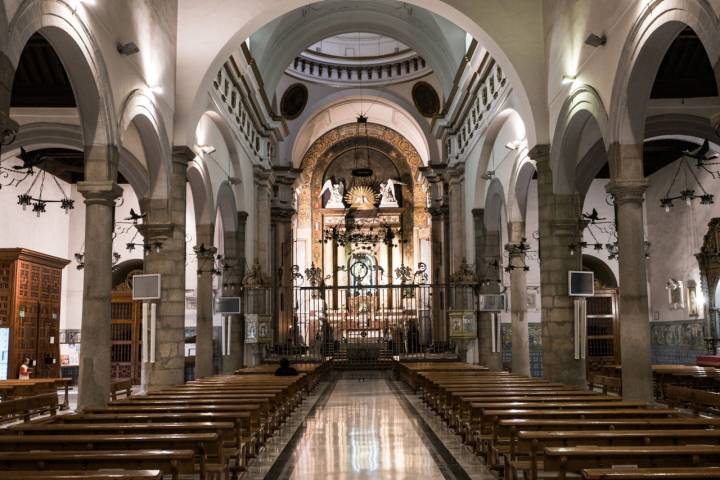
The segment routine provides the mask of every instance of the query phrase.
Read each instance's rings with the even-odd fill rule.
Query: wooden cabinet
[[[0,249],[0,328],[8,329],[9,347],[7,367],[7,378],[17,378],[24,357],[29,357],[32,362],[31,376],[35,378],[52,377],[59,377],[60,370],[59,353],[59,321],[61,301],[61,288],[62,270],[70,261],[25,249]]]
[[[114,289],[112,293],[111,314],[111,375],[113,379],[129,379],[135,384],[140,384],[141,378],[141,312],[142,306],[141,302],[132,300],[132,295],[130,289]]]
[[[619,338],[619,329],[617,311],[617,289],[606,289],[600,290],[596,289],[594,297],[587,297],[587,340],[586,363],[588,372],[596,372],[604,365],[620,363]]]

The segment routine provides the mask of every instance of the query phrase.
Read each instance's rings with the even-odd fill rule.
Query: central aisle
[[[305,431],[297,446],[286,470],[290,478],[296,480],[323,479],[403,479],[424,480],[445,478],[439,469],[415,426],[384,379],[376,378],[363,381],[345,378],[338,381],[326,403],[312,416],[307,419]]]

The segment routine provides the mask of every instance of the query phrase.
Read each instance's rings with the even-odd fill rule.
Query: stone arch
[[[423,144],[419,152],[424,164],[429,163],[431,158],[439,158],[439,149],[436,141],[432,141],[433,136],[428,123],[413,106],[409,101],[391,92],[380,90],[372,90],[369,94],[368,89],[352,88],[354,89],[343,89],[330,95],[323,97],[321,101],[314,104],[311,108],[307,108],[297,120],[300,126],[287,140],[288,144],[292,146],[292,162],[294,166],[299,166],[309,145],[323,134],[346,122],[332,124],[325,126],[318,132],[313,128],[309,143],[300,141],[303,132],[310,127],[315,119],[326,111],[343,104],[361,103],[365,105],[371,105],[376,102],[401,111],[412,120],[412,126],[417,132],[417,136],[421,138]],[[407,138],[411,138],[410,132],[398,131]],[[367,112],[371,111],[373,107],[367,106]],[[382,123],[370,118],[369,120],[378,123]],[[320,123],[328,123],[323,119]]]
[[[484,208],[486,199],[489,198],[487,193],[489,188],[488,180],[484,176],[491,164],[496,141],[502,129],[509,121],[516,120],[522,122],[522,118],[515,110],[508,108],[495,115],[488,126],[483,139],[476,167],[475,178],[475,193],[474,198],[475,208]]]
[[[646,120],[645,135],[645,139],[649,139],[671,135],[679,135],[698,138],[696,139],[707,139],[716,144],[720,144],[720,134],[713,127],[708,118],[694,115],[673,113],[650,116]]]
[[[485,202],[485,224],[486,230],[496,232],[501,232],[503,227],[501,219],[504,213],[507,219],[506,200],[504,189],[501,181],[497,178],[490,181],[487,191]]]
[[[29,38],[36,32],[42,34],[52,46],[65,67],[74,92],[81,119],[84,148],[86,155],[86,180],[115,180],[117,166],[109,147],[118,146],[118,137],[115,110],[110,80],[104,60],[100,54],[101,48],[88,27],[82,20],[82,16],[73,11],[67,3],[54,0],[29,0],[21,4],[9,25],[7,53],[11,63],[16,69],[22,51]]]
[[[574,193],[577,189],[576,171],[578,163],[592,147],[600,142],[606,153],[608,146],[608,115],[598,92],[592,87],[588,85],[582,85],[573,91],[563,104],[556,125],[551,152],[550,164],[552,171],[554,192],[563,194]],[[584,175],[592,180],[605,163],[598,165],[588,165],[583,170]]]
[[[189,165],[187,171],[187,178],[190,186],[195,213],[195,221],[196,225],[209,225],[213,223],[215,219],[215,204],[213,198],[213,191],[208,172],[196,156],[195,158]]]
[[[508,222],[525,222],[527,210],[527,206],[530,183],[536,172],[535,162],[527,157],[524,157],[516,163],[511,180],[510,185],[508,203]]]
[[[408,5],[424,8],[457,25],[476,39],[502,67],[514,89],[518,103],[518,110],[527,125],[528,143],[532,146],[539,141],[544,142],[547,137],[547,99],[546,85],[541,81],[542,63],[542,30],[530,30],[529,35],[536,35],[538,40],[530,45],[537,55],[528,54],[528,47],[517,42],[517,36],[527,23],[510,20],[536,14],[539,10],[529,9],[525,5],[514,7],[501,0],[495,0],[483,10],[490,13],[483,16],[482,25],[445,0],[406,0]],[[209,40],[207,48],[213,51],[212,55],[201,57],[199,67],[178,78],[178,91],[185,92],[177,106],[176,141],[193,138],[194,128],[204,108],[204,90],[210,86],[217,73],[232,53],[237,51],[240,44],[263,26],[294,10],[308,5],[307,0],[287,0],[280,5],[268,3],[267,7],[255,12],[240,28],[230,22],[237,22],[235,12],[230,9],[222,18],[214,17],[216,37]],[[194,17],[190,1],[186,6],[187,11],[181,12],[179,26],[187,34],[207,34],[208,24],[201,21],[186,20]],[[177,65],[189,64],[190,58],[180,54]],[[192,49],[193,62],[198,60],[197,51]],[[517,25],[517,30],[509,31],[507,25]],[[245,8],[239,2],[229,8]],[[498,12],[496,17],[490,12]],[[247,15],[238,15],[243,19]],[[234,2],[223,2],[227,5]]]
[[[650,93],[655,75],[667,49],[678,33],[688,26],[692,28],[701,40],[711,64],[716,67],[720,58],[720,24],[708,0],[700,0],[689,2],[682,0],[652,0],[647,3],[630,31],[621,55],[612,92],[610,125],[609,132],[609,145],[641,145],[645,135],[645,117]],[[612,178],[616,178],[620,174],[617,163],[619,152],[614,152],[610,166]],[[638,165],[631,166],[631,172],[621,172],[641,176],[642,165]]]
[[[162,117],[152,97],[142,90],[136,88],[126,99],[122,106],[119,127],[121,134],[121,143],[129,126],[133,124],[139,133],[147,162],[148,178],[148,189],[145,195],[153,199],[167,199],[170,193],[169,176],[171,157],[169,150],[169,141]]]
[[[224,233],[237,231],[237,218],[238,220],[237,209],[234,194],[229,182],[225,181],[218,188],[215,210],[217,211],[222,223]]]
[[[604,261],[600,258],[596,256],[583,253],[582,256],[582,266],[583,270],[593,271],[595,274],[596,281],[598,281],[606,288],[618,288],[618,281],[611,267]]]

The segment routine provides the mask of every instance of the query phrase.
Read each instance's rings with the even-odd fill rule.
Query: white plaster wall
[[[677,166],[677,161],[654,173],[650,178],[650,185],[646,193],[645,210],[647,239],[651,242],[648,272],[651,313],[652,320],[686,320],[690,318],[687,309],[671,310],[667,298],[666,282],[671,278],[683,281],[686,287],[688,280],[694,280],[699,289],[700,283],[699,267],[694,255],[699,252],[707,229],[707,225],[711,218],[720,216],[720,211],[717,205],[701,206],[696,199],[691,207],[687,207],[684,202],[675,201],[670,213],[666,213],[660,206],[660,199],[666,194]],[[716,202],[720,201],[720,180],[715,180],[708,173],[693,168],[700,181],[708,192],[715,195]],[[686,185],[681,175],[671,192],[672,196]],[[691,180],[690,187],[699,190]],[[703,312],[702,307],[698,309],[702,318]]]
[[[614,207],[607,202],[608,195],[605,189],[608,182],[606,179],[596,179],[591,183],[583,204],[583,213],[590,213],[594,207],[599,212],[599,217],[611,222],[615,222],[615,212]],[[616,241],[603,233],[598,233],[597,228],[589,227],[584,230],[584,240],[589,246],[583,253],[600,259],[609,266],[617,281],[619,277],[618,263],[617,259],[610,260],[604,244]],[[595,250],[592,246],[596,241],[591,234],[591,229],[596,235],[599,242],[603,244],[603,250]],[[596,227],[605,228],[605,225],[599,225]]]

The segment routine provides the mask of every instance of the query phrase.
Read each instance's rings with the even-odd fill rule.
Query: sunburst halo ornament
[[[375,205],[379,199],[379,195],[368,185],[359,185],[351,188],[345,197],[346,202],[351,205],[349,207],[361,210],[367,210],[375,208]]]

